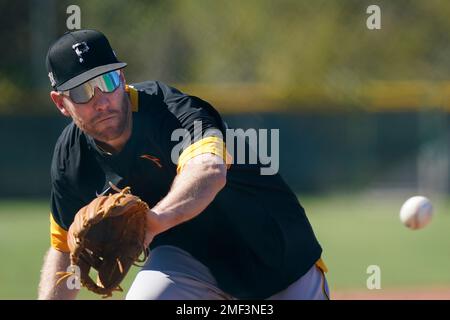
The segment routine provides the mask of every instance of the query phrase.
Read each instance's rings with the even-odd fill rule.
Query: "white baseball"
[[[415,196],[410,198],[405,202],[401,208],[400,213],[400,219],[405,226],[413,230],[420,229],[424,227],[431,221],[433,213],[433,208],[430,200],[425,197],[421,196]]]

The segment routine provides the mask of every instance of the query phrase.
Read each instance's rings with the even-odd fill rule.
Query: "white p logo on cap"
[[[88,52],[89,50],[89,48],[86,42],[79,42],[81,43],[77,43],[72,46],[72,49],[74,49],[76,53],[79,58],[80,63],[83,63],[84,60],[83,59],[82,54]]]

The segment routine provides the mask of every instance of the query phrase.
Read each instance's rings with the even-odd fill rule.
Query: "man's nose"
[[[94,105],[93,105],[95,109],[100,110],[104,110],[108,108],[109,102],[109,101],[106,95],[97,87],[95,87],[94,92]]]

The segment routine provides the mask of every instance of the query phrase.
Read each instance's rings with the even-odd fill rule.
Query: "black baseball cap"
[[[100,75],[108,72],[124,68],[127,64],[118,60],[105,35],[98,31],[94,30],[75,30],[77,31],[66,32],[50,46],[46,58],[46,64],[50,81],[53,88],[58,91],[63,91],[71,89]]]

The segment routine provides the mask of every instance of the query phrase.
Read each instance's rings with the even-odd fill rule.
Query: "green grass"
[[[450,258],[448,254],[450,246],[450,237],[448,232],[450,225],[450,215],[446,210],[450,203],[446,200],[433,201],[435,212],[432,223],[422,230],[412,231],[403,226],[399,220],[398,212],[405,198],[392,196],[376,197],[337,196],[324,198],[307,198],[301,199],[318,238],[324,250],[324,259],[329,269],[328,278],[331,288],[338,289],[366,289],[366,281],[369,276],[366,272],[369,265],[378,265],[381,270],[381,288],[396,287],[443,286],[450,286]]]
[[[417,231],[408,230],[399,222],[398,211],[405,197],[330,196],[328,197],[302,197],[301,201],[306,210],[318,238],[324,250],[324,259],[329,268],[328,278],[331,289],[365,289],[368,275],[365,271],[369,265],[378,265],[381,269],[381,287],[450,286],[450,258],[448,254],[450,246],[450,238],[448,231],[450,224],[450,214],[444,211],[450,206],[447,200],[434,202],[436,214],[432,222],[427,228]],[[43,257],[49,246],[48,230],[49,222],[47,201],[1,201],[0,206],[0,299],[35,299]],[[124,290],[128,289],[139,268],[133,268],[124,282]],[[99,298],[83,289],[79,297],[84,299]],[[117,293],[113,296],[118,299],[123,298],[124,294]]]

